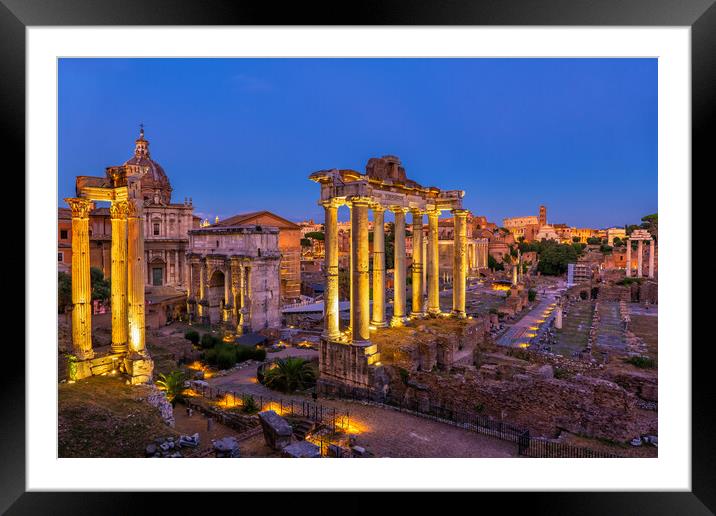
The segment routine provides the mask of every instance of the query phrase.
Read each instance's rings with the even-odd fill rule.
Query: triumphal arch
[[[125,165],[106,168],[106,177],[77,176],[76,181],[76,197],[64,199],[70,207],[72,215],[72,341],[75,360],[71,366],[71,379],[78,379],[113,371],[126,372],[133,384],[151,382],[153,363],[146,349],[145,330],[143,201],[140,181],[142,176],[147,173],[147,166]],[[112,336],[111,351],[103,356],[96,356],[92,344],[92,307],[90,275],[89,217],[95,201],[110,202],[111,232],[111,290]]]
[[[467,211],[462,206],[463,191],[425,187],[407,178],[405,170],[396,155],[369,159],[365,174],[354,170],[329,169],[315,172],[308,177],[320,185],[320,204],[325,208],[325,259],[324,328],[320,350],[320,372],[322,381],[333,382],[353,388],[371,389],[375,383],[373,377],[380,360],[379,350],[371,341],[370,331],[389,325],[400,326],[408,319],[442,315],[439,300],[439,245],[438,219],[442,211],[450,211],[454,217],[454,256],[452,316],[465,319],[465,299],[467,272]],[[350,265],[350,325],[342,330],[339,323],[338,208],[345,205],[350,211],[351,238]],[[385,253],[384,216],[386,210],[393,211],[395,218],[393,313],[390,321],[386,320]],[[411,216],[412,236],[411,298],[408,311],[406,296],[406,214]],[[373,212],[372,279],[370,276],[369,235],[368,210]],[[423,256],[423,216],[428,218],[427,256]],[[423,289],[423,267],[427,267],[427,289]],[[370,305],[371,280],[373,296],[371,314]]]

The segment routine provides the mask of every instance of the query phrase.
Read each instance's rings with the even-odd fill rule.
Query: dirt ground
[[[79,381],[73,384],[63,383],[58,386],[58,457],[143,457],[146,445],[159,437],[179,436],[177,432],[166,425],[160,416],[159,411],[142,400],[147,392],[142,386],[127,386],[119,378],[98,376]]]

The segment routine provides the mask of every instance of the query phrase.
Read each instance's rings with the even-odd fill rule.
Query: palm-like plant
[[[273,364],[264,374],[264,383],[267,387],[285,392],[292,392],[299,389],[304,389],[310,386],[316,380],[316,370],[312,363],[302,358],[294,357],[288,357],[288,358],[276,360]]]
[[[167,374],[160,374],[156,383],[157,387],[161,390],[165,392],[168,400],[173,403],[176,399],[181,397],[185,388],[184,386],[185,376],[182,371],[173,371]]]

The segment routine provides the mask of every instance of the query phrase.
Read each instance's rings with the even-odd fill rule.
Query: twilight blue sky
[[[641,216],[657,211],[657,59],[61,59],[59,65],[59,201],[74,194],[75,175],[103,175],[106,166],[121,164],[132,155],[140,121],[144,123],[152,157],[164,167],[172,183],[175,203],[192,196],[197,214],[222,218],[240,212],[268,209],[292,220],[322,219],[322,210],[316,203],[319,187],[306,178],[312,171],[329,168],[351,168],[363,171],[368,158],[393,153],[401,158],[409,177],[424,185],[465,190],[464,206],[500,224],[503,217],[537,214],[538,204],[547,205],[549,222],[586,227],[605,227],[638,222]]]

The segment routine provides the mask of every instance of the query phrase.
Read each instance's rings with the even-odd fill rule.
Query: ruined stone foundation
[[[342,392],[351,391],[365,395],[374,391],[376,386],[377,368],[380,357],[377,346],[369,342],[363,343],[352,343],[332,341],[324,338],[320,343],[320,378],[318,382],[318,387],[321,392],[328,393],[338,390]]]

